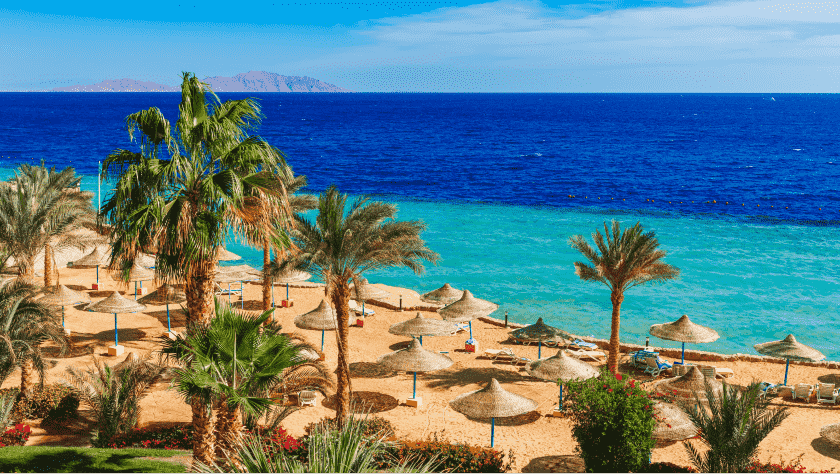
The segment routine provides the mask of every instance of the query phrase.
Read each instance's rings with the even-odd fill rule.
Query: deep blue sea
[[[422,219],[429,226],[423,238],[443,259],[419,277],[404,269],[372,272],[371,281],[412,288],[422,293],[448,283],[500,304],[497,318],[507,311],[514,322],[532,322],[538,318],[574,333],[608,338],[611,307],[607,287],[578,280],[572,263],[582,258],[567,245],[570,235],[589,235],[612,218],[627,226],[639,222],[656,233],[670,263],[683,270],[678,281],[628,290],[622,309],[621,340],[642,343],[651,324],[675,321],[682,313],[722,334],[717,342],[693,347],[727,353],[754,353],[752,344],[781,339],[789,333],[838,361],[840,350],[835,344],[840,315],[840,148],[838,141],[840,95],[801,94],[243,94],[221,93],[221,100],[258,97],[266,118],[255,132],[284,152],[297,173],[307,175],[313,194],[334,183],[344,192],[398,203],[401,219]],[[157,105],[174,124],[181,94],[153,93],[4,93],[0,95],[0,177],[7,177],[19,162],[45,163],[59,167],[72,166],[84,176],[83,188],[96,192],[96,163],[116,148],[133,149],[123,125],[125,115]],[[259,269],[262,252],[232,242],[230,248]],[[678,343],[653,339],[653,343],[678,348]]]

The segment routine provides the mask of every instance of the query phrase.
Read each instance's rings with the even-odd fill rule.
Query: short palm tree
[[[126,119],[129,136],[134,141],[136,131],[140,150],[136,152],[120,149],[111,153],[102,164],[104,173],[116,179],[115,190],[103,205],[102,214],[113,227],[112,263],[126,277],[138,253],[144,249],[155,248],[157,252],[155,272],[157,279],[170,282],[184,280],[188,322],[207,322],[214,316],[213,289],[217,248],[224,243],[230,231],[243,228],[259,229],[273,239],[278,237],[271,217],[282,215],[283,209],[266,210],[266,203],[281,203],[286,192],[276,174],[286,166],[281,153],[257,136],[247,134],[262,118],[259,106],[254,99],[232,100],[222,103],[207,85],[199,81],[194,74],[184,73],[179,117],[174,130],[158,108],[154,107],[129,115]],[[195,433],[213,432],[212,417],[207,415],[203,394],[191,398]],[[275,196],[281,199],[258,200],[257,195]]]
[[[217,432],[214,442],[217,451],[220,455],[228,441],[241,432],[240,417],[242,413],[258,418],[278,402],[268,389],[277,385],[290,369],[300,366],[313,366],[303,356],[301,351],[309,346],[291,340],[280,333],[280,327],[269,321],[273,309],[258,316],[251,316],[231,308],[217,299],[215,303],[216,316],[206,325],[197,324],[190,327],[185,337],[174,340],[164,340],[163,354],[175,359],[183,367],[175,370],[175,380],[173,387],[186,398],[199,394],[209,398],[208,402],[217,402]],[[206,442],[203,438],[197,437],[195,442]],[[200,450],[209,450],[209,446],[202,446]],[[320,373],[326,374],[326,370],[322,367]]]
[[[612,308],[610,347],[607,365],[612,372],[616,374],[619,351],[620,312],[625,291],[635,286],[650,283],[662,282],[676,278],[679,274],[679,269],[661,261],[667,253],[659,248],[659,243],[653,230],[644,234],[640,222],[622,232],[619,222],[613,220],[611,230],[605,222],[603,236],[598,229],[592,236],[596,247],[592,248],[581,235],[570,237],[570,245],[581,253],[590,263],[574,262],[575,272],[583,281],[591,281],[603,283],[610,289]]]
[[[756,455],[760,442],[784,421],[790,414],[787,407],[770,409],[768,400],[759,397],[760,386],[756,382],[743,391],[725,383],[722,391],[716,394],[706,381],[706,395],[710,404],[706,409],[697,397],[696,403],[684,403],[681,407],[698,429],[701,442],[709,448],[705,453],[700,453],[688,440],[682,443],[698,472],[746,472],[747,468]]]
[[[94,368],[84,371],[80,371],[72,367],[67,368],[70,384],[75,387],[81,401],[92,409],[95,426],[92,441],[93,446],[105,447],[117,436],[128,432],[136,426],[140,415],[139,401],[150,391],[152,385],[160,379],[165,368],[151,362],[149,354],[142,358],[128,358],[122,363],[111,367],[94,356]]]
[[[397,207],[383,202],[369,202],[367,198],[359,198],[346,209],[347,195],[341,194],[334,185],[319,196],[317,219],[313,224],[298,214],[293,232],[294,240],[302,252],[297,257],[301,267],[320,273],[324,278],[338,317],[337,342],[338,350],[336,418],[340,425],[348,414],[350,398],[348,330],[350,292],[349,285],[351,279],[356,279],[364,272],[388,267],[405,266],[420,275],[424,269],[421,260],[437,263],[439,256],[426,247],[420,236],[426,225],[420,221],[395,221]]]
[[[69,346],[59,315],[46,306],[32,299],[34,287],[18,281],[12,281],[0,286],[0,380],[4,380],[17,367],[21,367],[21,377],[20,390],[25,398],[31,394],[31,379],[33,370],[37,371],[42,387],[44,382],[45,366],[41,346],[48,341],[55,343],[63,355]]]
[[[23,275],[34,277],[36,255],[44,250],[44,283],[47,287],[55,285],[54,276],[54,251],[69,248],[82,248],[94,241],[92,237],[72,232],[83,227],[93,227],[95,214],[91,206],[91,193],[74,191],[80,181],[71,166],[59,172],[42,166],[23,164],[15,172],[15,177],[11,185],[0,187],[0,242],[8,253],[13,256]]]

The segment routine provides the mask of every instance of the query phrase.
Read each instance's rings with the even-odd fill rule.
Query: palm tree
[[[667,253],[658,249],[659,243],[653,231],[642,233],[642,227],[640,223],[621,231],[619,222],[613,220],[611,230],[604,224],[604,235],[599,230],[591,235],[597,248],[593,249],[581,235],[570,237],[570,245],[584,256],[592,266],[582,262],[574,262],[575,272],[583,281],[593,281],[605,284],[611,291],[612,310],[610,347],[607,365],[612,372],[616,374],[619,351],[620,310],[624,297],[624,292],[632,287],[650,282],[655,283],[675,279],[679,274],[679,269],[661,261]]]
[[[91,407],[96,428],[93,433],[92,444],[97,447],[105,447],[118,435],[125,433],[136,427],[140,414],[139,402],[150,391],[152,386],[160,379],[165,368],[150,361],[148,353],[144,358],[128,358],[123,362],[112,367],[93,356],[94,368],[82,372],[70,366],[66,369],[71,382],[79,395],[80,401]]]
[[[23,164],[16,171],[12,184],[0,187],[0,242],[8,253],[14,257],[23,274],[34,278],[34,265],[37,254],[44,249],[44,285],[48,287],[58,284],[54,279],[54,251],[69,248],[82,248],[91,243],[95,238],[72,232],[83,227],[93,227],[95,213],[91,206],[91,193],[74,191],[80,181],[71,166],[59,172],[42,166]]]
[[[321,273],[329,290],[330,298],[337,312],[338,323],[337,338],[338,353],[336,418],[340,427],[349,410],[350,392],[348,331],[350,289],[348,283],[366,271],[397,266],[405,266],[420,275],[424,269],[421,260],[437,263],[439,256],[427,248],[420,236],[426,225],[420,221],[395,221],[397,207],[383,202],[368,202],[368,198],[359,198],[346,210],[347,195],[341,194],[334,185],[319,196],[318,209],[319,213],[314,224],[297,214],[293,235],[301,251],[298,259],[300,266]]]
[[[302,356],[301,350],[310,346],[291,340],[280,333],[281,327],[269,321],[273,309],[255,317],[232,309],[217,299],[215,303],[216,315],[208,325],[197,324],[192,326],[185,337],[171,341],[165,338],[162,353],[178,361],[182,368],[176,369],[174,386],[186,399],[198,393],[203,394],[210,407],[215,400],[217,407],[217,432],[214,442],[218,455],[227,446],[227,442],[241,432],[240,417],[242,413],[257,418],[269,410],[276,403],[269,389],[280,383],[289,370],[297,367],[314,366]],[[326,369],[321,367],[320,373],[326,375]],[[198,455],[195,459],[204,462]]]
[[[17,367],[21,368],[20,390],[23,397],[28,397],[31,392],[31,378],[33,369],[38,373],[41,385],[43,387],[45,367],[41,346],[48,341],[56,343],[61,353],[65,353],[69,345],[58,315],[48,307],[31,299],[34,293],[34,287],[18,281],[13,281],[0,286],[0,380],[4,380]]]
[[[760,442],[784,421],[790,414],[787,407],[772,409],[768,408],[770,402],[759,397],[760,384],[756,383],[752,384],[743,391],[724,382],[723,390],[718,394],[711,387],[707,380],[705,389],[709,402],[709,408],[703,408],[698,396],[696,402],[680,406],[699,430],[700,440],[709,448],[705,453],[701,453],[689,442],[683,441],[684,447],[698,472],[746,472],[749,465],[756,455]]]
[[[233,100],[222,103],[207,85],[199,81],[194,74],[184,73],[179,117],[173,130],[159,109],[154,107],[130,115],[125,119],[131,141],[137,132],[140,151],[115,150],[104,160],[103,172],[117,180],[115,190],[103,205],[102,213],[113,227],[112,263],[126,278],[138,253],[145,248],[157,248],[156,278],[163,281],[184,281],[189,324],[196,321],[207,322],[214,316],[213,287],[217,247],[223,244],[229,232],[246,227],[259,229],[281,246],[271,218],[284,214],[292,218],[288,209],[266,209],[266,203],[284,202],[285,191],[276,173],[286,166],[281,153],[257,136],[248,135],[249,130],[259,124],[262,117],[259,106],[254,99]],[[205,401],[200,394],[191,399],[195,433],[213,432],[212,417],[207,415]],[[267,201],[254,197],[261,194],[280,198]]]

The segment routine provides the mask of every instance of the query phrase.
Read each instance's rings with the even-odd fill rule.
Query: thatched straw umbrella
[[[653,432],[652,437],[657,440],[666,441],[679,441],[691,438],[697,435],[697,428],[685,412],[684,410],[671,403],[656,401],[653,406],[654,412],[660,419],[658,419]]]
[[[698,325],[690,321],[687,315],[683,315],[676,321],[671,323],[657,324],[651,326],[649,333],[654,336],[663,339],[682,342],[682,357],[681,361],[684,366],[685,343],[706,343],[715,341],[719,338],[719,334],[711,328]]]
[[[356,299],[362,303],[362,314],[365,315],[365,301],[372,298],[372,300],[385,298],[392,296],[389,292],[377,288],[369,284],[367,278],[360,278],[357,283],[351,283],[350,288],[356,295]]]
[[[840,446],[840,423],[836,423],[823,426],[820,431],[820,436],[836,446]]]
[[[655,383],[653,390],[666,395],[690,402],[695,401],[695,394],[701,402],[708,402],[705,390],[705,382],[709,383],[714,393],[719,394],[723,391],[723,384],[714,378],[704,376],[700,371],[697,366],[691,366],[685,375],[664,379]]]
[[[381,356],[377,359],[377,363],[389,369],[400,371],[413,372],[414,374],[413,394],[411,400],[415,402],[415,408],[421,401],[417,398],[416,389],[417,372],[427,372],[445,369],[451,366],[453,362],[450,358],[442,354],[423,349],[418,340],[414,338],[408,348],[400,350]]]
[[[599,376],[599,371],[587,363],[580,360],[569,355],[567,351],[561,349],[554,356],[532,362],[526,366],[526,372],[535,377],[554,382],[560,381],[559,402],[558,409],[562,411],[563,403],[563,382],[575,380],[584,380]]]
[[[517,329],[510,333],[514,338],[525,340],[538,341],[538,358],[541,358],[541,345],[543,340],[556,340],[558,337],[562,339],[571,339],[571,336],[566,332],[552,326],[546,325],[541,317],[534,324]]]
[[[92,304],[88,305],[86,309],[91,312],[114,313],[115,329],[115,346],[109,348],[109,355],[117,356],[123,352],[124,348],[118,344],[117,321],[117,313],[133,313],[145,310],[146,306],[135,301],[125,299],[116,290],[111,296]]]
[[[219,246],[216,250],[216,261],[230,261],[239,260],[243,258],[229,251],[223,246]]]
[[[442,287],[424,294],[422,296],[422,300],[428,302],[450,304],[455,302],[463,296],[463,290],[459,290],[451,287],[449,283],[445,283]]]
[[[228,289],[227,293],[228,295],[229,305],[231,305],[231,283],[236,282],[240,282],[240,290],[242,302],[242,306],[244,309],[244,285],[242,282],[251,278],[250,274],[240,271],[217,271],[214,280],[217,283],[227,283]]]
[[[494,377],[485,388],[464,394],[449,402],[450,406],[455,410],[471,418],[491,418],[491,448],[494,444],[495,417],[510,417],[533,411],[537,406],[537,402],[533,400],[510,392],[503,389]]]
[[[139,299],[138,302],[143,304],[160,305],[165,304],[167,313],[167,335],[171,338],[175,339],[175,335],[171,329],[169,304],[174,304],[186,301],[186,299],[184,291],[177,289],[167,284],[166,283],[150,294]]]
[[[289,292],[289,284],[295,282],[300,282],[308,280],[313,276],[310,273],[293,269],[287,269],[273,278],[272,287],[272,305],[274,305],[274,296],[273,287],[274,283],[286,284],[286,301],[290,301]]]
[[[99,288],[99,267],[108,264],[108,256],[99,251],[98,247],[94,247],[93,251],[73,262],[73,267],[82,266],[95,266],[96,270],[96,283],[93,289],[98,290]]]
[[[787,385],[788,372],[790,360],[817,361],[825,359],[825,356],[817,350],[798,342],[792,334],[790,334],[783,340],[758,344],[754,345],[755,350],[762,354],[786,359],[786,367],[785,372],[784,385]]]
[[[337,330],[338,326],[337,316],[326,299],[322,299],[322,301],[317,308],[311,311],[295,317],[294,322],[295,326],[302,329],[318,330],[322,330],[322,340],[321,351],[323,354],[324,348],[325,330]]]
[[[470,339],[472,339],[472,332],[471,321],[477,318],[487,316],[498,309],[499,305],[482,299],[475,298],[469,290],[464,290],[462,297],[455,302],[439,310],[438,313],[446,320],[457,323],[469,322],[470,334]]]
[[[90,302],[91,300],[87,294],[74,291],[63,285],[56,287],[49,288],[44,290],[44,296],[37,300],[41,303],[49,305],[61,306],[62,310],[62,325],[66,334],[69,336],[70,332],[65,326],[65,306],[70,306],[78,304]]]
[[[422,336],[445,336],[450,335],[457,331],[458,327],[453,323],[448,321],[431,318],[424,318],[418,311],[416,317],[402,322],[391,325],[388,332],[392,334],[414,337],[419,337],[422,346]]]
[[[154,279],[154,272],[142,266],[136,261],[129,272],[128,281],[135,283],[135,301],[137,298],[137,292],[138,294],[137,285],[139,281],[141,290],[142,288],[142,281],[146,281]]]

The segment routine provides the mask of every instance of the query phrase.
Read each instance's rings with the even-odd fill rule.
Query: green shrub
[[[390,421],[380,417],[374,416],[367,416],[369,417],[357,419],[363,426],[362,436],[367,437],[375,436],[388,439],[395,436],[395,431]],[[328,431],[337,431],[338,427],[335,419],[330,418],[326,418],[314,423],[311,423],[305,427],[306,435],[310,435],[316,428]]]
[[[60,401],[57,406],[50,410],[41,422],[41,426],[49,432],[60,431],[64,430],[68,425],[79,417],[78,409],[80,404],[78,393],[72,392],[64,396]]]
[[[134,429],[126,433],[113,438],[106,446],[112,448],[142,448],[186,450],[192,450],[193,446],[193,429],[192,425],[176,425],[176,426],[152,428],[146,428]]]
[[[486,473],[503,473],[509,470],[514,459],[512,451],[508,454],[508,462],[505,463],[505,453],[493,449],[452,443],[435,438],[426,441],[404,442],[397,443],[391,450],[392,459],[381,461],[380,468],[387,468],[389,464],[393,465],[393,460],[400,462],[410,460],[422,463],[435,460],[439,467],[433,472]]]
[[[45,417],[51,409],[55,408],[64,396],[72,392],[71,388],[65,385],[57,384],[47,384],[42,387],[38,385],[34,387],[29,398],[25,399],[21,396],[19,388],[10,388],[0,390],[0,396],[7,394],[14,394],[16,400],[12,415],[13,419],[17,422],[30,419],[37,419]]]
[[[635,381],[624,382],[621,374],[612,374],[604,369],[600,376],[583,381],[574,381],[569,383],[569,408],[573,425],[573,435],[578,444],[577,450],[583,459],[588,472],[636,472],[645,470],[649,463],[649,455],[655,443],[651,436],[655,426],[652,403],[645,391],[635,385]]]

